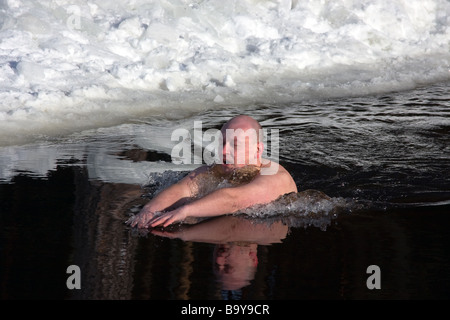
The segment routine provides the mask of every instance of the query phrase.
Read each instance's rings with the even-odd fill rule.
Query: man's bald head
[[[244,115],[240,115],[233,118],[223,125],[222,129],[223,143],[224,146],[222,151],[224,164],[233,164],[233,167],[238,167],[251,164],[260,166],[262,153],[264,149],[264,146],[262,142],[262,128],[258,121],[249,116]]]
[[[259,133],[259,132],[262,128],[258,121],[251,117],[246,115],[241,115],[234,117],[228,121],[228,122],[223,125],[222,129],[242,129],[245,131],[248,129],[252,129]]]

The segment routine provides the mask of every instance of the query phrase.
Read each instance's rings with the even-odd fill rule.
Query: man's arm
[[[255,223],[251,220],[233,216],[228,215],[204,221],[197,224],[186,226],[172,230],[161,230],[155,229],[151,231],[152,234],[171,238],[178,238],[187,241],[191,241],[217,244],[235,242],[247,242],[265,245],[273,243],[280,243],[285,237],[288,230],[288,226],[279,221],[268,224],[264,223]]]
[[[268,203],[276,199],[282,195],[296,190],[295,183],[293,187],[290,175],[286,171],[282,171],[274,175],[259,175],[254,180],[247,184],[241,186],[219,189],[199,199],[174,210],[155,217],[149,224],[153,227],[160,225],[166,226],[177,221],[181,221],[189,217],[209,217],[222,215],[232,213],[256,204],[261,204]]]
[[[195,188],[195,181],[199,176],[207,171],[207,166],[196,169],[178,182],[172,185],[161,192],[146,204],[138,214],[127,221],[132,226],[144,227],[153,218],[155,213],[174,208],[183,204],[190,198],[192,197],[192,188]]]

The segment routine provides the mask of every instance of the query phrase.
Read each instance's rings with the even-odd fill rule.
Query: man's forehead
[[[235,121],[231,122],[224,124],[221,131],[227,130],[234,130],[238,132],[240,131],[244,131],[245,132],[249,130],[255,130],[255,127],[253,126],[249,123],[245,121]]]
[[[242,128],[235,129],[231,128],[226,128],[228,129],[223,129],[222,132],[223,138],[231,138],[244,139],[248,137],[249,138],[257,138],[258,135],[257,131],[253,128],[242,129]]]
[[[235,122],[230,122],[223,125],[222,130],[230,129],[231,130],[238,130],[240,129],[245,131],[246,130],[254,128],[247,122],[243,121],[233,121]]]

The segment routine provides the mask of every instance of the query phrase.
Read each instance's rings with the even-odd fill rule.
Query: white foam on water
[[[282,103],[316,98],[360,95],[412,88],[418,84],[450,79],[450,3],[445,0],[332,0],[317,1],[273,0],[231,0],[224,6],[221,1],[145,0],[129,0],[109,2],[97,0],[53,0],[43,1],[21,0],[5,0],[0,3],[0,145],[23,143],[42,135],[59,135],[90,128],[114,125],[145,116],[177,117],[209,108],[253,105],[261,102]]]
[[[308,189],[295,193],[286,194],[280,197],[276,200],[266,204],[259,204],[242,210],[236,213],[264,223],[272,223],[275,221],[280,221],[291,227],[308,227],[313,226],[325,230],[339,215],[357,212],[372,207],[372,203],[368,201],[359,201],[354,199],[338,197],[330,197],[320,191],[312,189]]]

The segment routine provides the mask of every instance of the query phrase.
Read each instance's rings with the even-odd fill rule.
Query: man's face
[[[222,245],[218,245],[215,252],[215,271],[221,284],[225,290],[235,290],[240,289],[250,284],[250,283],[254,278],[258,263],[257,252],[257,244],[251,244],[247,246],[239,246],[235,244],[224,244]]]
[[[222,150],[223,160],[223,164],[227,169],[240,168],[249,165],[257,165],[258,163],[260,149],[260,145],[258,142],[258,136],[256,130],[251,128],[247,129],[225,127],[220,131],[222,132],[223,146]]]

